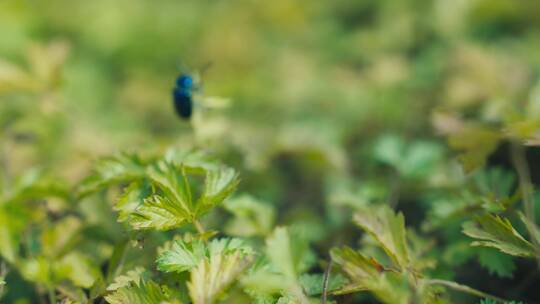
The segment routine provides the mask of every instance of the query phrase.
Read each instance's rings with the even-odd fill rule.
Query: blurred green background
[[[184,1],[103,0],[85,1],[53,0],[0,0],[0,114],[4,183],[32,168],[47,169],[71,182],[82,178],[95,158],[124,150],[153,153],[175,145],[186,149],[194,147],[210,151],[241,172],[241,189],[277,207],[277,223],[304,226],[322,258],[330,247],[342,243],[353,243],[359,232],[347,224],[349,214],[339,208],[379,201],[394,203],[394,187],[400,187],[399,208],[405,213],[407,224],[418,228],[437,225],[437,215],[445,212],[441,191],[454,192],[468,181],[437,131],[445,121],[437,120],[436,112],[450,112],[488,124],[497,124],[523,116],[540,117],[540,0],[424,0],[302,1],[298,0]],[[461,221],[446,227],[450,231],[432,235],[441,240],[432,254],[443,256],[439,276],[462,278],[471,285],[501,294],[498,288],[510,283],[510,279],[488,282],[478,263],[457,262],[469,240],[463,237],[451,247],[443,247],[460,232]],[[174,114],[171,95],[175,79],[183,69],[195,72],[211,61],[211,67],[202,74],[203,87],[192,121],[183,121]],[[519,298],[525,288],[509,290],[507,296]],[[218,213],[211,221],[217,227],[222,220]],[[524,274],[518,271],[516,286]],[[531,266],[524,263],[518,270]]]
[[[189,141],[222,150],[227,146],[240,153],[250,167],[264,166],[277,144],[293,150],[304,144],[322,150],[336,165],[344,161],[343,150],[361,140],[368,140],[380,132],[394,131],[411,136],[431,135],[430,114],[438,106],[497,120],[509,107],[518,106],[532,87],[540,60],[537,55],[540,4],[536,1],[482,0],[438,1],[258,1],[17,1],[4,0],[0,3],[0,54],[3,58],[1,76],[9,80],[11,71],[26,79],[3,86],[3,103],[15,108],[27,103],[32,110],[21,128],[37,128],[45,136],[50,135],[57,142],[34,152],[47,155],[46,160],[74,164],[69,158],[106,153],[127,148],[146,148],[160,144]],[[213,64],[204,74],[204,95],[230,98],[229,108],[199,112],[192,125],[178,120],[171,109],[171,90],[181,66],[196,70],[209,62]],[[33,155],[34,163],[43,163],[43,157]],[[34,94],[12,96],[16,90]],[[39,119],[52,119],[52,125],[40,123]]]

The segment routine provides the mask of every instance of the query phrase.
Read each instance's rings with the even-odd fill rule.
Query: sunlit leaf
[[[206,171],[205,183],[203,192],[196,205],[197,214],[203,214],[213,207],[223,202],[236,188],[239,182],[238,175],[233,168],[218,168],[220,169]]]
[[[196,239],[191,241],[178,240],[174,241],[168,249],[162,251],[157,260],[158,269],[165,272],[180,272],[192,270],[195,267],[203,260],[211,257],[215,255],[225,255],[237,252],[244,256],[250,256],[254,254],[253,250],[239,239],[234,239],[224,238],[222,239],[216,239],[206,244],[201,240]]]
[[[405,232],[406,234],[404,216],[400,213],[394,213],[387,205],[379,208],[374,208],[356,213],[353,218],[355,223],[372,236],[380,245],[392,260],[395,265],[400,268],[404,268],[408,266],[409,262],[408,245],[407,247]]]
[[[251,259],[237,250],[233,253],[229,254],[216,254],[211,256],[207,259],[203,259],[191,272],[191,278],[188,284],[189,293],[191,298],[195,304],[206,304],[217,303],[223,293],[238,277],[249,265]]]
[[[186,242],[179,240],[181,241],[174,241],[170,249],[163,252],[157,259],[157,266],[159,270],[167,272],[179,272],[188,271],[196,267],[199,263],[206,255],[206,251],[205,244],[199,240],[194,240],[190,242]]]
[[[121,287],[105,297],[106,301],[111,304],[147,304],[151,303],[162,304],[177,304],[182,303],[178,300],[172,299],[162,287],[152,281],[145,282],[142,282],[138,284],[130,284],[129,286]]]
[[[533,245],[522,237],[513,227],[509,220],[495,215],[485,214],[487,215],[477,216],[474,221],[465,223],[463,226],[463,231],[466,235],[479,240],[472,243],[473,246],[484,246],[497,248],[501,251],[511,255],[525,257],[532,257],[536,254]]]
[[[332,248],[331,253],[332,259],[348,277],[349,283],[334,291],[333,294],[346,294],[367,291],[373,293],[381,302],[390,304],[394,303],[407,304],[410,295],[408,288],[403,288],[401,281],[401,275],[385,270],[383,266],[374,259],[366,256],[359,252],[347,247],[340,248]],[[389,294],[388,290],[393,290]]]
[[[312,296],[321,295],[323,292],[324,274],[302,274],[299,280],[301,284],[307,295]],[[337,290],[345,285],[348,281],[343,275],[339,274],[330,274],[328,281],[328,287],[327,292],[330,293]]]
[[[130,217],[130,224],[136,229],[148,229],[153,228],[159,230],[167,230],[181,226],[185,223],[189,222],[190,216],[185,210],[185,209],[179,206],[177,202],[167,197],[156,195],[154,195],[144,199],[143,204],[137,207],[134,213]]]
[[[375,261],[348,247],[344,247],[340,248],[333,248],[331,251],[332,260],[341,267],[351,280],[351,286],[344,287],[345,290],[365,290],[376,289],[379,281],[382,270],[379,264]]]
[[[182,213],[186,218],[192,214],[192,200],[189,183],[187,181],[187,177],[183,168],[184,167],[178,167],[171,163],[161,161],[151,166],[148,170],[148,176],[152,183],[153,184],[163,191],[163,196],[167,198],[177,211],[178,213]]]
[[[128,287],[132,284],[139,286],[143,282],[149,279],[148,273],[144,268],[140,267],[136,267],[136,268],[127,272],[123,275],[118,276],[114,278],[114,282],[105,288],[109,291],[114,291],[121,288]]]

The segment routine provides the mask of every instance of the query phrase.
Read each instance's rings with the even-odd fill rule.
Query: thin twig
[[[50,304],[56,304],[57,302],[56,298],[55,289],[50,287],[47,288],[48,292],[48,296]]]
[[[198,235],[203,235],[205,232],[205,230],[201,223],[197,220],[195,219],[193,222],[194,225],[197,230],[197,232],[200,234]]]
[[[477,296],[481,298],[486,298],[494,300],[500,302],[505,303],[508,301],[503,299],[478,290],[465,285],[460,284],[452,281],[449,281],[437,279],[430,279],[424,281],[428,284],[435,285],[440,285],[448,287],[452,289],[473,295]]]
[[[392,178],[390,192],[388,199],[389,205],[393,208],[395,208],[399,202],[400,197],[401,185],[401,178],[400,174],[396,170],[395,174]]]
[[[331,256],[324,274],[323,283],[322,300],[322,304],[326,304],[327,302],[327,294],[328,290],[329,280],[330,275],[333,262]]]
[[[522,198],[524,202],[524,209],[526,217],[533,223],[535,222],[534,203],[532,189],[532,184],[529,170],[523,146],[517,143],[513,143],[511,147],[511,153],[512,161],[518,174],[519,180],[519,186],[522,193]]]
[[[519,187],[521,191],[524,205],[524,211],[526,219],[525,225],[531,240],[535,247],[538,267],[540,267],[540,253],[539,255],[540,245],[536,237],[537,228],[535,226],[535,208],[533,194],[533,185],[531,181],[530,173],[526,158],[525,150],[523,146],[517,142],[513,142],[511,146],[511,155],[512,161],[518,174],[519,182]]]

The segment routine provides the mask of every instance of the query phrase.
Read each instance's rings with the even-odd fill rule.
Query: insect
[[[188,74],[182,73],[176,80],[176,85],[173,90],[173,96],[174,106],[177,113],[181,118],[186,119],[190,119],[192,115],[193,109],[193,94],[197,88],[194,82],[194,77]]]
[[[211,62],[207,62],[199,71],[194,71],[193,73],[183,72],[180,74],[176,80],[175,86],[173,90],[173,100],[175,109],[178,115],[182,118],[188,120],[191,118],[195,104],[194,99],[194,95],[201,87],[201,76],[212,64]]]

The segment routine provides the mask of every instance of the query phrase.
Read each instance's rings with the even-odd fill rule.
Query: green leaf
[[[196,203],[193,203],[191,187],[185,172],[185,167],[166,162],[160,161],[149,167],[147,171],[149,180],[160,192],[152,195],[141,200],[142,197],[149,189],[137,189],[138,183],[129,187],[119,202],[117,207],[121,212],[119,220],[127,219],[134,229],[147,229],[168,230],[179,227],[187,223],[191,223],[215,206],[219,204],[233,192],[238,182],[238,177],[234,170],[229,168],[222,168],[206,171],[203,191]]]
[[[220,168],[219,162],[207,153],[201,150],[197,149],[186,149],[172,148],[167,151],[164,157],[165,161],[175,164],[179,166],[183,166],[186,168],[186,172],[191,173],[203,173],[210,170],[214,170]]]
[[[425,176],[432,171],[436,164],[442,157],[442,148],[436,143],[424,141],[417,141],[407,145],[400,137],[393,135],[387,135],[382,137],[375,143],[374,154],[375,158],[382,162],[394,167],[403,177],[416,178]]]
[[[301,285],[305,291],[308,296],[312,296],[321,295],[323,291],[324,278],[324,274],[302,274],[299,280]],[[343,275],[339,274],[330,274],[328,281],[328,292],[331,292],[337,290],[342,287],[347,283],[347,279]]]
[[[80,253],[73,251],[64,256],[60,259],[52,262],[43,256],[21,261],[20,268],[21,273],[26,280],[42,284],[46,286],[52,286],[65,280],[69,280],[77,287],[90,288],[99,276],[99,269],[93,264],[89,258]]]
[[[170,249],[163,252],[157,259],[157,266],[158,270],[166,272],[179,272],[188,271],[197,266],[206,255],[206,249],[204,243],[200,240],[194,240],[190,242],[187,242],[180,240],[173,242]]]
[[[314,302],[310,302],[307,298],[296,296],[298,295],[291,294],[287,294],[287,295],[280,297],[276,303],[277,304],[309,304]]]
[[[484,268],[488,270],[490,274],[494,273],[498,276],[502,278],[511,278],[512,274],[516,267],[511,256],[502,253],[494,249],[490,248],[482,248],[478,252],[478,259],[480,263]]]
[[[267,297],[287,294],[303,303],[308,303],[308,298],[304,293],[298,277],[307,270],[312,260],[312,253],[306,240],[301,238],[289,232],[287,228],[279,227],[266,239],[266,257],[262,258],[258,262],[242,280],[242,284],[250,294],[263,295]]]
[[[29,281],[42,284],[46,286],[52,286],[53,283],[51,279],[51,275],[52,271],[51,269],[51,265],[44,257],[38,256],[38,257],[21,261],[19,265],[19,269],[23,277],[24,278]]]
[[[6,284],[5,277],[7,274],[7,270],[4,264],[0,264],[0,300],[4,294],[6,288]]]
[[[459,130],[450,136],[448,140],[450,145],[455,149],[462,153],[458,157],[466,173],[470,172],[485,165],[486,159],[496,148],[500,139],[500,133],[478,125],[469,124],[464,126]]]
[[[245,237],[254,236],[265,236],[270,232],[274,224],[275,216],[275,210],[268,204],[263,203],[248,195],[243,195],[226,201],[224,204],[225,209],[235,215],[234,218],[229,221],[226,225],[225,230],[227,234],[232,235]]]
[[[348,247],[343,247],[341,248],[333,248],[330,253],[333,261],[344,271],[351,280],[351,285],[347,286],[339,293],[343,293],[355,290],[369,290],[378,288],[380,277],[382,270],[379,263]]]
[[[151,281],[146,282],[140,282],[139,284],[133,283],[128,286],[122,287],[105,297],[106,301],[111,304],[148,304],[152,303],[161,304],[177,304],[181,303],[179,300],[173,299],[169,296],[166,290],[155,283]]]
[[[129,221],[132,214],[136,212],[137,208],[143,204],[145,199],[151,195],[151,190],[148,184],[139,182],[132,182],[129,186],[125,188],[123,193],[118,200],[113,209],[118,212],[118,221],[121,222]]]
[[[108,186],[114,185],[123,182],[141,179],[145,174],[146,161],[145,161],[136,154],[123,153],[116,156],[101,159],[94,167],[93,174],[88,177],[79,185],[78,192],[80,196],[84,196],[100,190]]]
[[[266,240],[267,249],[266,252],[272,263],[276,267],[278,271],[285,275],[289,280],[296,281],[303,270],[303,267],[305,259],[309,253],[309,247],[307,243],[299,239],[292,240],[288,229],[283,227],[277,227],[274,231]]]
[[[500,304],[502,303],[491,299],[482,299],[479,304]],[[525,304],[524,302],[509,301],[511,302],[505,302],[501,304]]]
[[[189,221],[190,215],[186,210],[179,206],[176,201],[170,199],[170,198],[157,195],[154,195],[144,199],[143,204],[137,207],[134,213],[130,217],[130,224],[136,229],[146,229],[169,230],[181,226]]]
[[[241,239],[235,238],[224,238],[220,239],[215,239],[211,241],[208,245],[208,256],[220,254],[226,254],[230,253],[239,252],[243,255],[254,255],[255,253],[252,248],[244,243]]]
[[[100,273],[98,268],[92,264],[91,260],[82,254],[77,252],[70,252],[57,262],[53,264],[53,270],[55,279],[59,281],[64,278],[70,280],[76,287],[90,288],[98,277]]]
[[[532,257],[536,254],[533,245],[522,237],[513,227],[509,220],[495,215],[486,214],[481,216],[476,216],[474,221],[463,223],[463,232],[470,237],[480,240],[472,243],[473,246],[484,246],[497,248],[501,251],[511,255],[523,257]]]
[[[404,287],[402,274],[392,271],[388,271],[378,262],[374,259],[366,256],[359,252],[347,247],[340,248],[333,248],[330,253],[333,260],[349,278],[350,283],[333,292],[333,294],[347,294],[362,291],[368,291],[374,294],[381,302],[391,304],[397,303],[402,304],[409,303],[410,297],[410,288]]]
[[[41,237],[42,249],[43,255],[53,258],[60,256],[67,252],[74,247],[80,236],[80,231],[82,224],[80,220],[73,216],[68,216],[56,222],[53,227],[44,231]]]
[[[191,272],[191,280],[187,283],[190,296],[194,304],[207,304],[216,303],[225,291],[251,263],[251,258],[244,255],[238,250],[231,254],[216,254],[211,256],[207,259],[203,259]]]
[[[242,241],[239,239],[234,239],[224,238],[217,240],[212,240],[207,246],[203,241],[195,239],[191,241],[177,240],[172,243],[170,248],[163,251],[159,256],[157,260],[157,266],[160,271],[169,272],[176,272],[180,273],[185,271],[189,271],[196,267],[200,262],[206,258],[209,258],[215,255],[225,255],[238,252],[243,256],[250,256],[254,254],[253,250]]]
[[[148,176],[152,183],[154,185],[163,191],[163,196],[168,198],[178,211],[178,213],[185,213],[187,218],[192,215],[192,200],[189,183],[187,182],[187,178],[183,166],[179,167],[171,163],[161,161],[152,165],[148,170]]]
[[[246,290],[246,292],[252,299],[252,303],[257,304],[274,304],[277,302],[276,301],[275,297],[266,294],[262,294],[248,290]]]
[[[366,209],[365,211],[356,213],[353,218],[354,222],[373,237],[391,259],[395,265],[401,269],[406,268],[409,264],[408,246],[406,242],[404,217],[402,213],[395,213],[387,206],[383,206],[379,208]]]
[[[42,210],[38,209],[33,210],[29,208],[24,208],[18,204],[8,204],[4,205],[0,205],[0,230],[0,255],[7,261],[14,264],[19,257],[19,246],[25,236],[24,234],[33,216],[39,217]]]
[[[246,292],[255,299],[260,298],[268,299],[281,294],[287,291],[292,285],[289,278],[285,278],[283,274],[277,272],[274,266],[264,256],[256,261],[247,274],[242,277],[242,284]],[[274,301],[271,303],[275,303],[275,299]]]
[[[196,205],[197,214],[201,215],[205,213],[213,207],[223,202],[236,188],[239,182],[238,174],[231,168],[218,168],[220,169],[206,171],[204,190]]]
[[[62,282],[56,285],[55,287],[61,295],[61,297],[63,302],[80,304],[84,303],[88,303],[88,298],[83,288],[78,287],[68,282]]]
[[[10,189],[2,189],[3,191],[0,201],[0,205],[9,203],[14,204],[20,203],[25,201],[48,198],[55,198],[68,199],[70,196],[70,190],[66,183],[56,177],[44,174],[43,170],[33,169],[26,172],[16,180],[16,182]]]
[[[524,213],[520,212],[518,212],[518,214],[520,218],[527,228],[528,231],[530,235],[530,237],[534,238],[537,244],[540,244],[540,228],[533,222],[528,218],[526,217]]]
[[[128,287],[133,284],[139,286],[143,282],[149,279],[149,275],[147,271],[141,267],[136,267],[136,268],[127,272],[126,274],[118,276],[114,280],[114,282],[110,284],[107,288],[108,291],[114,291],[121,288]]]

